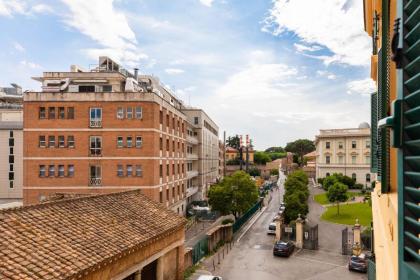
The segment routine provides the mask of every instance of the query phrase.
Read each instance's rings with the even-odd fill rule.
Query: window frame
[[[63,148],[67,147],[65,145],[65,136],[63,135],[59,135],[57,140],[58,146],[58,148]]]
[[[57,147],[54,145],[56,144],[55,139],[55,135],[49,135],[48,138],[48,148],[53,148]],[[53,139],[53,141],[50,140]],[[53,143],[53,145],[50,144]]]
[[[69,164],[68,166],[67,164],[67,177],[74,177],[75,169],[74,165],[73,164]]]
[[[47,119],[47,112],[46,107],[39,107],[38,114],[38,118],[41,119]]]
[[[39,165],[39,169],[38,176],[41,178],[45,178],[47,174],[46,169],[46,165]]]
[[[68,135],[67,138],[67,147],[70,148],[75,148],[75,139],[74,135]]]
[[[133,107],[127,107],[126,110],[126,118],[129,119],[133,119],[134,114],[133,111]]]
[[[45,148],[47,147],[46,136],[44,135],[39,135],[38,139],[39,143],[39,148]],[[42,139],[43,137],[43,141]]]
[[[89,154],[92,156],[101,156],[102,154],[102,136],[89,136]],[[98,146],[99,143],[99,148]]]
[[[135,119],[142,119],[142,115],[143,115],[142,111],[142,107],[140,106],[136,106],[134,112],[135,110],[134,116],[135,114]]]
[[[124,107],[117,107],[117,113],[116,115],[117,119],[121,119],[120,120],[124,119],[125,112]]]

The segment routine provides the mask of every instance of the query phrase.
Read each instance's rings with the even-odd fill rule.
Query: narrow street
[[[341,236],[340,226],[334,225],[330,227],[324,223],[319,223],[321,227],[326,227],[319,230],[319,239],[320,249],[316,251],[304,250],[295,250],[294,254],[288,258],[281,258],[272,256],[272,249],[275,236],[267,235],[267,229],[269,224],[276,213],[284,191],[282,176],[280,174],[279,186],[279,190],[273,191],[273,198],[266,210],[249,230],[235,245],[233,249],[216,270],[214,274],[229,280],[256,279],[262,280],[277,279],[338,279],[342,280],[351,279],[367,279],[366,274],[361,274],[347,271],[347,257],[340,254],[341,244],[337,241]],[[323,209],[315,209],[317,205],[312,205],[312,192],[317,190],[311,190],[310,207],[314,212],[310,217],[314,222],[318,222],[319,216]]]

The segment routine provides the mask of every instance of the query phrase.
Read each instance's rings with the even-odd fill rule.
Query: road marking
[[[333,266],[338,267],[347,267],[347,265],[339,265],[332,263],[328,262],[320,261],[314,259],[301,257],[295,256],[294,257],[296,258],[308,261],[324,264]]]

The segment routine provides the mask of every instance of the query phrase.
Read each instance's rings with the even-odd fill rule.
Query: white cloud
[[[347,83],[347,93],[350,94],[356,94],[369,95],[373,92],[375,92],[376,88],[375,82],[370,78],[366,78],[366,79],[352,81]]]
[[[338,77],[334,74],[328,71],[319,70],[315,72],[317,73],[317,75],[322,77],[326,77],[328,79],[333,80],[337,78]]]
[[[21,62],[20,60],[20,65],[24,66],[22,67],[27,67],[33,69],[41,69],[43,68],[39,65],[33,62],[28,61],[24,60],[22,60]]]
[[[14,42],[14,43],[13,45],[16,50],[20,52],[25,52],[25,48],[19,43],[18,42]]]
[[[321,50],[322,48],[321,46],[315,45],[308,46],[296,43],[294,43],[294,45],[295,49],[299,52],[304,52],[306,51],[313,52]]]
[[[173,75],[180,74],[184,73],[184,70],[176,68],[168,68],[164,70],[166,71],[165,72],[168,74]]]
[[[270,11],[270,16],[265,20],[265,24],[262,30],[276,35],[280,35],[291,31],[301,38],[302,41],[308,44],[318,44],[326,47],[334,54],[315,57],[323,60],[325,64],[337,63],[360,66],[367,66],[370,62],[371,40],[364,31],[363,24],[363,2],[358,0],[336,0],[332,1],[318,0],[295,0],[291,1],[287,0],[274,0],[273,8]]]
[[[148,58],[147,56],[139,50],[135,34],[129,25],[126,16],[122,12],[117,10],[114,6],[114,0],[93,0],[89,1],[81,0],[62,0],[63,3],[67,5],[71,12],[65,18],[65,23],[79,31],[99,44],[104,48],[96,48],[85,50],[85,53],[91,56],[107,55],[128,66],[134,66],[138,65],[140,60]]]
[[[202,4],[208,7],[211,7],[213,2],[215,1],[213,0],[199,0],[201,3]]]
[[[0,16],[13,17],[14,14],[30,16],[30,15],[39,14],[52,13],[53,11],[51,7],[45,4],[40,3],[40,4],[33,3],[33,1],[13,0],[0,0]]]

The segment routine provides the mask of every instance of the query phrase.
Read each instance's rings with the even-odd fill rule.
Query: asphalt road
[[[273,198],[266,210],[249,230],[234,247],[213,274],[221,276],[225,279],[230,280],[256,279],[260,280],[281,279],[323,279],[321,280],[334,279],[346,280],[349,279],[367,279],[366,275],[348,271],[347,266],[347,257],[340,254],[341,243],[337,242],[337,236],[341,237],[341,233],[340,226],[333,225],[331,228],[327,225],[325,229],[320,230],[320,234],[326,234],[323,239],[320,235],[320,249],[316,251],[304,250],[297,251],[288,258],[273,257],[272,251],[274,236],[265,234],[269,224],[277,212],[283,190],[283,184],[280,182],[280,190],[273,191]],[[320,209],[314,209],[314,214],[310,216],[311,222],[316,222]],[[328,240],[334,235],[332,242]]]

